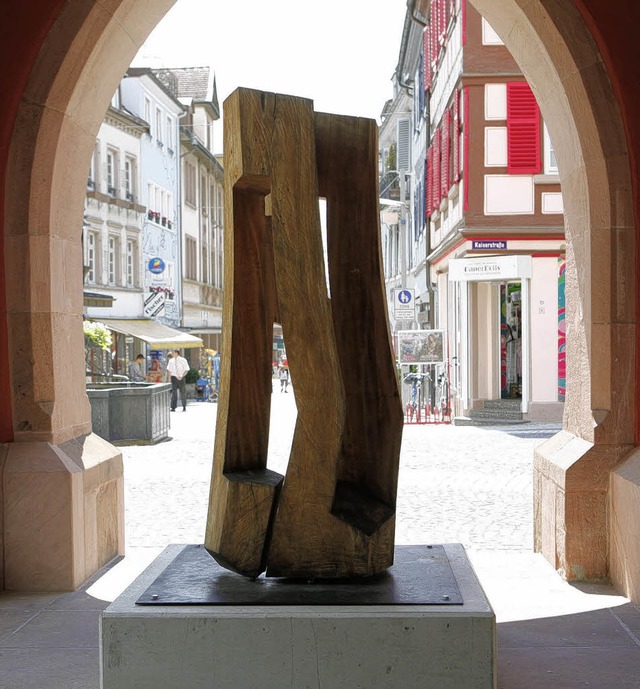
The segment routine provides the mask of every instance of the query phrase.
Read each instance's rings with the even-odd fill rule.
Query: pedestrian
[[[178,389],[180,392],[180,397],[184,411],[186,411],[186,377],[190,367],[186,359],[181,356],[179,350],[172,350],[171,357],[167,365],[167,375],[170,379],[172,385],[171,396],[171,402],[170,411],[176,411],[178,395]]]
[[[142,354],[137,354],[136,359],[129,364],[128,375],[129,373],[129,379],[134,382],[145,381],[144,368],[144,357]]]
[[[288,368],[284,367],[280,368],[279,374],[280,386],[281,384],[280,392],[288,392],[287,388],[289,381],[289,373]]]

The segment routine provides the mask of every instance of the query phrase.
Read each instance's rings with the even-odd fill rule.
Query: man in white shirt
[[[167,365],[167,375],[170,379],[172,385],[171,396],[171,411],[175,411],[177,406],[178,390],[180,390],[180,397],[184,411],[186,411],[186,376],[190,369],[188,362],[180,354],[179,350],[172,350],[171,357]]]

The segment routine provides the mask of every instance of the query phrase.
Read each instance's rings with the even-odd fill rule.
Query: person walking
[[[279,378],[281,387],[280,392],[288,392],[287,388],[289,381],[289,370],[285,367],[281,367],[279,373]]]
[[[144,362],[144,357],[142,354],[138,354],[135,359],[129,365],[129,379],[136,382],[145,381],[145,378],[143,370]]]
[[[186,377],[190,367],[186,359],[181,356],[179,350],[172,350],[171,357],[167,365],[167,376],[169,376],[172,385],[171,396],[171,402],[170,411],[176,411],[178,395],[178,389],[180,392],[180,397],[184,411],[186,411]]]

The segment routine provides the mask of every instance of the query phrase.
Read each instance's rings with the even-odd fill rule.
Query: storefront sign
[[[165,270],[165,263],[162,259],[158,257],[154,257],[149,260],[148,265],[148,269],[151,273],[156,274],[162,274]]]
[[[532,272],[531,256],[525,255],[513,255],[496,257],[455,259],[449,260],[449,279],[453,281],[478,281],[487,280],[499,281],[513,279],[531,278]]]
[[[475,250],[489,251],[498,250],[507,250],[508,245],[506,240],[472,240],[472,249]]]
[[[160,314],[165,307],[165,294],[162,292],[153,292],[145,294],[144,300],[144,307],[143,309],[145,317],[152,318]]]

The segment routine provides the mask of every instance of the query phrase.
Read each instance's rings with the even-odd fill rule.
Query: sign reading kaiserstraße
[[[394,290],[394,317],[396,321],[400,320],[415,321],[415,297],[413,288],[398,288]]]

